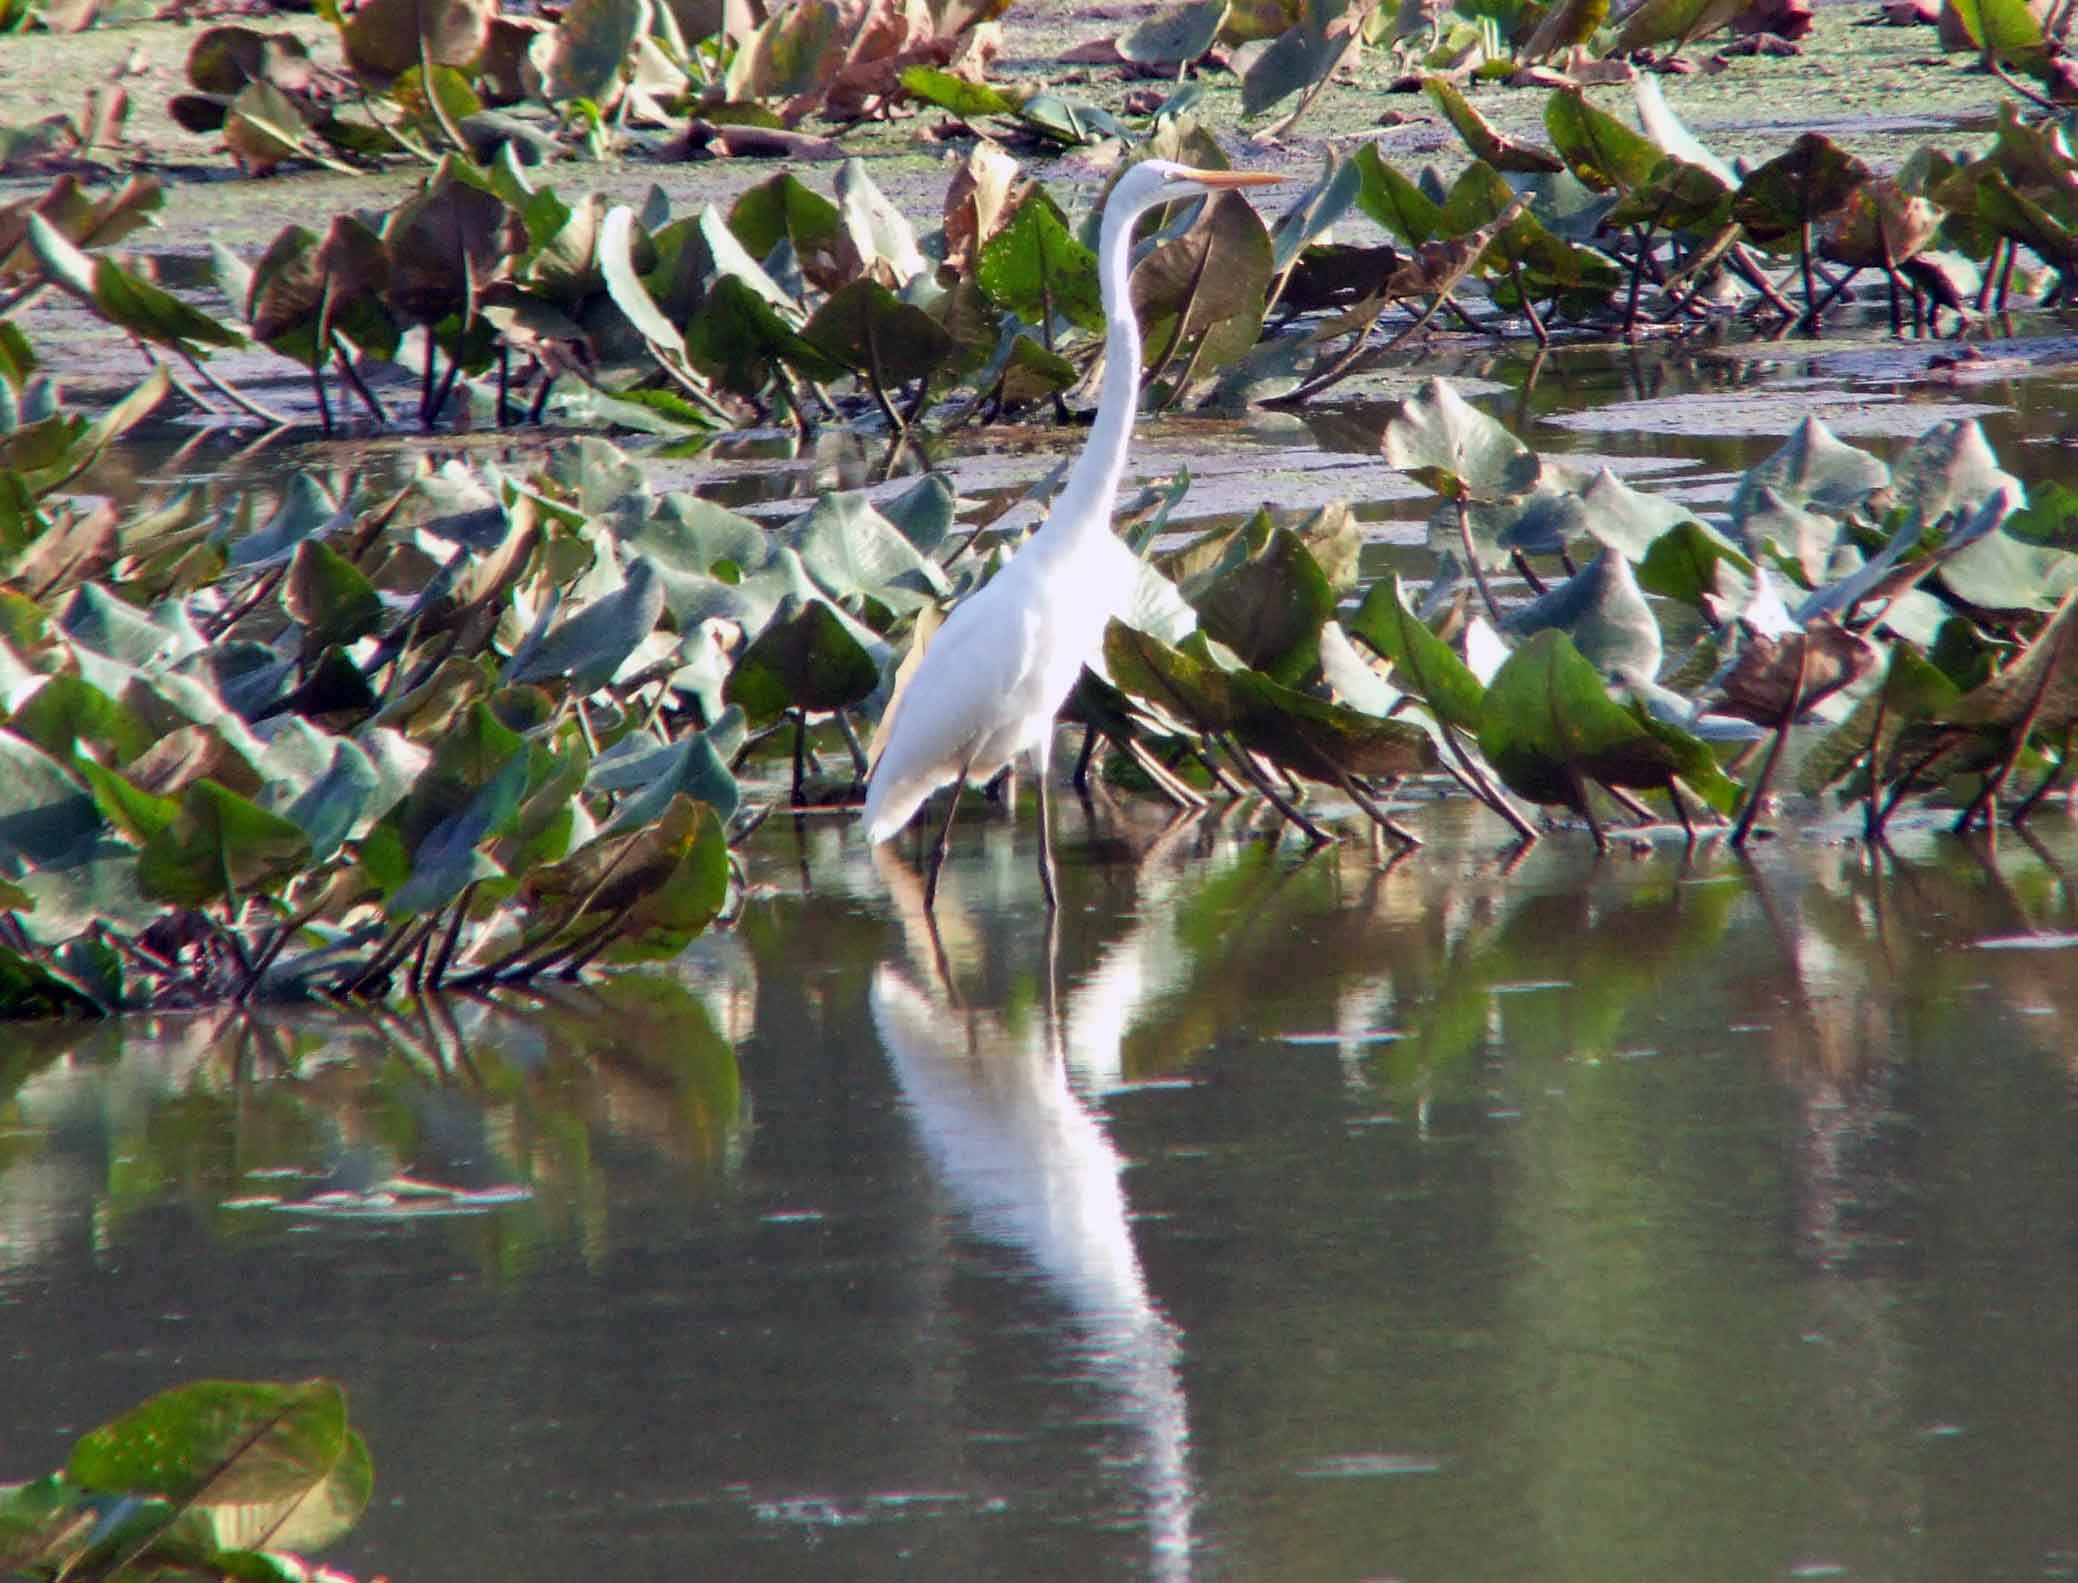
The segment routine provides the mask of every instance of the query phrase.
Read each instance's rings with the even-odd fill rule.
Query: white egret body
[[[1271,184],[1281,179],[1271,174],[1205,171],[1151,159],[1131,168],[1116,183],[1105,206],[1097,263],[1107,330],[1101,394],[1091,434],[1043,524],[987,584],[952,610],[879,728],[864,809],[865,837],[878,844],[902,830],[933,791],[972,780],[986,781],[1021,753],[1031,753],[1040,793],[1040,869],[1048,907],[1057,905],[1051,850],[1048,773],[1054,720],[1084,664],[1099,650],[1106,624],[1123,609],[1137,577],[1136,559],[1112,531],[1111,520],[1138,402],[1142,344],[1128,290],[1133,223],[1150,207],[1222,188]],[[926,906],[932,902],[952,823],[949,812],[928,872]]]

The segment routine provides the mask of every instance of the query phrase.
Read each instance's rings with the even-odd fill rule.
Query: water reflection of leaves
[[[278,1231],[265,1210],[307,1207],[405,1219],[431,1205],[484,1223],[467,1235],[497,1270],[515,1271],[532,1245],[592,1225],[605,1198],[602,1138],[631,1139],[698,1178],[733,1171],[747,1110],[733,1049],[692,987],[658,975],[628,975],[594,986],[518,997],[425,999],[400,1009],[314,1011],[289,1020],[228,1008],[184,1019],[37,1030],[0,1071],[0,1111],[24,1127],[0,1161],[0,1222],[13,1219],[11,1200],[31,1188],[42,1156],[89,1149],[87,1192],[69,1197],[59,1213],[90,1211],[105,1234],[118,1235],[133,1216],[177,1198],[232,1238]]]

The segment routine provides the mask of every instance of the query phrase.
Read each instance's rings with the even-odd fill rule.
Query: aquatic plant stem
[[[1491,619],[1498,625],[1502,618],[1501,610],[1488,582],[1484,567],[1475,549],[1470,524],[1468,494],[1461,486],[1455,498],[1460,539],[1471,572]]]
[[[1250,784],[1267,800],[1286,821],[1299,827],[1313,847],[1332,844],[1335,838],[1324,831],[1278,791],[1255,763],[1252,756],[1229,739],[1221,738],[1221,744]]]
[[[1984,827],[1989,830],[1992,824],[1996,797],[2024,751],[2058,668],[2059,653],[2043,663],[2040,674],[2025,710],[2013,733],[2011,745],[1979,791],[1966,806],[1952,827],[1955,833],[1962,834],[1981,814]]]
[[[1338,785],[1372,821],[1376,827],[1410,850],[1423,844],[1420,838],[1393,819],[1359,783],[1355,777],[1339,766],[1335,766],[1334,771]]]
[[[1812,229],[1810,219],[1807,213],[1801,220],[1799,232],[1799,258],[1806,309],[1802,327],[1810,332],[1818,329],[1822,307],[1817,300],[1813,261]]]
[[[2011,823],[2017,827],[2023,827],[2041,801],[2061,782],[2069,765],[2074,728],[2073,724],[2067,724],[2062,734],[2056,762],[2051,769],[2020,803],[2009,817]]]
[[[1511,826],[1524,841],[1533,842],[1539,839],[1539,833],[1494,784],[1460,741],[1454,728],[1447,722],[1441,722],[1439,728],[1445,744],[1457,762],[1468,787],[1482,801]]]
[[[387,427],[390,421],[388,413],[376,395],[367,385],[356,368],[343,340],[334,331],[330,342],[336,365],[357,397],[367,409],[380,427]]]
[[[288,427],[288,420],[247,397],[234,386],[214,374],[183,344],[177,350],[197,375],[214,390],[245,412],[274,427]]]
[[[1798,670],[1787,704],[1779,721],[1753,786],[1733,832],[1732,843],[1735,848],[1743,848],[1750,835],[1792,725],[1800,708],[1805,687],[1810,651],[1808,636],[1800,640]]]
[[[452,914],[440,948],[432,966],[431,983],[436,989],[444,980],[455,952],[461,927],[477,884],[472,880],[465,886],[454,904]]]

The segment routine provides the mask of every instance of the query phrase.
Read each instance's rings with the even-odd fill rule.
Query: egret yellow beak
[[[1193,169],[1183,173],[1188,179],[1208,187],[1220,189],[1265,186],[1282,183],[1289,178],[1277,173],[1245,171],[1220,171]]]

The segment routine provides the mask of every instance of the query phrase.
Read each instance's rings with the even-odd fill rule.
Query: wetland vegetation
[[[1627,1062],[1670,974],[1722,1009],[1760,940],[1794,1016],[1763,1015],[1792,1151],[1869,1147],[1900,1105],[1890,1053],[1969,1020],[1947,950],[1983,945],[2016,1006],[2036,993],[2019,964],[2071,945],[2063,824],[2078,711],[2078,405],[2061,370],[2077,350],[2078,166],[2068,6],[1952,0],[1938,17],[1771,0],[1460,0],[1452,6],[1277,0],[1078,10],[966,0],[579,0],[561,9],[375,0],[353,9],[0,1],[0,1016],[51,1024],[0,1067],[0,1205],[51,1139],[52,1083],[178,1045],[181,1104],[105,1161],[109,1215],[185,1191],[217,1238],[282,1219],[330,1234],[452,1221],[546,1247],[604,1224],[594,1151],[638,1139],[714,1193],[746,1179],[746,990],[800,974],[815,1038],[883,1055],[945,1193],[976,1234],[1029,1265],[1124,1424],[1135,1575],[1190,1576],[1209,1515],[1190,1454],[1189,1323],[1172,1324],[1119,1192],[1121,1111],[1246,1039],[1340,1051],[1352,1128],[1471,1105],[1494,1152],[1499,1064]],[[1060,722],[1077,789],[1061,931],[1035,942],[1003,825],[970,826],[943,928],[918,913],[912,864],[843,842],[879,714],[946,607],[987,580],[1043,513],[1094,387],[1104,324],[1090,246],[1108,182],[1148,156],[1289,173],[1256,207],[1232,191],[1149,218],[1131,281],[1146,340],[1142,434],[1118,520],[1140,580]],[[328,1381],[174,1384],[153,1375],[40,1480],[0,1489],[0,1564],[39,1576],[306,1575],[370,1504],[371,1460]],[[1441,1462],[1357,1445],[1293,1455],[1313,1479],[1421,1477]],[[1810,987],[1873,940],[1881,1009],[1856,1022]],[[1793,1258],[1833,1279],[1862,1244],[1839,1226],[1798,1236]],[[1851,1190],[1805,1161],[1798,1204],[1851,1219]],[[452,1099],[500,1141],[455,1151],[430,1118]],[[270,1372],[347,1374],[312,1340]],[[1301,973],[1277,935],[1347,945]],[[496,1165],[477,1181],[418,1167],[443,1152]],[[1295,986],[1256,1029],[1246,1002],[1283,978]],[[984,1049],[1006,1087],[969,1091]]]

